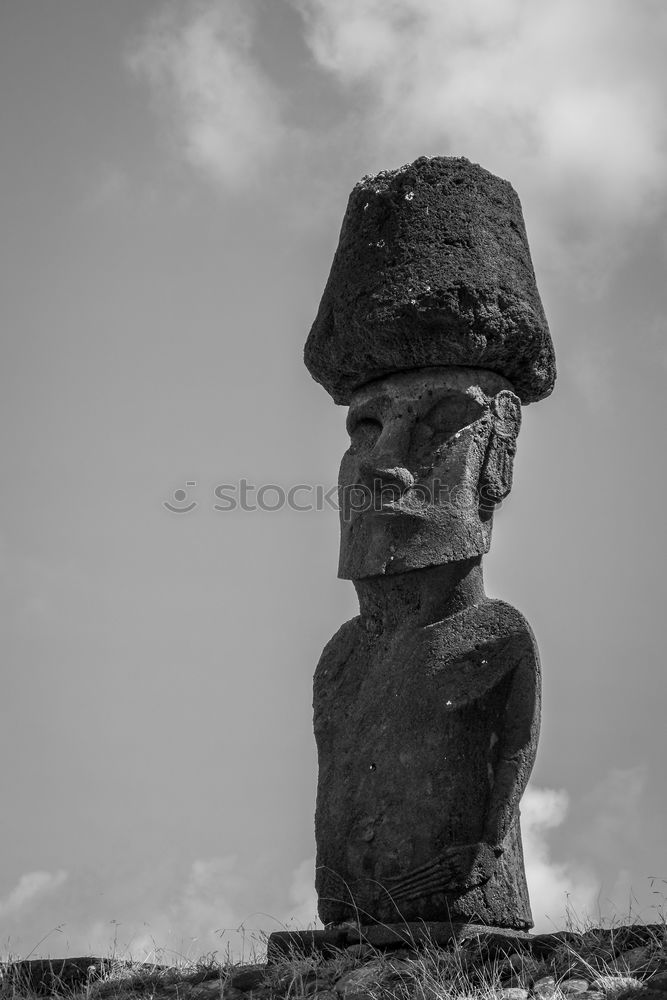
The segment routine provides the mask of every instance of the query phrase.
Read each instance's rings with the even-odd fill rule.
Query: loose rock
[[[381,985],[398,978],[400,973],[407,973],[408,967],[405,963],[389,961],[382,959],[377,959],[360,968],[345,973],[335,984],[335,989],[338,994],[348,1000],[356,994],[363,991],[367,987]]]
[[[539,1000],[551,1000],[556,991],[556,983],[553,976],[545,976],[533,983],[532,994]]]
[[[559,984],[559,988],[562,993],[566,995],[573,994],[571,995],[585,993],[589,988],[590,984],[586,979],[571,978],[563,981]]]

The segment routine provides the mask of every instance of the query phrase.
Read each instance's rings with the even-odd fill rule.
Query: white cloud
[[[186,3],[168,3],[150,22],[144,35],[134,47],[129,57],[131,69],[150,83],[159,106],[171,122],[174,140],[185,159],[228,188],[238,188],[253,180],[280,146],[284,135],[279,95],[252,55],[253,24],[248,3],[242,5],[236,0],[190,0]]]
[[[224,951],[228,945],[235,955],[243,954],[245,937],[243,925],[250,888],[247,874],[240,874],[237,858],[232,856],[193,861],[186,883],[174,892],[171,903],[164,909],[160,908],[128,942],[129,951],[138,957],[150,956],[161,950],[190,958],[214,951]]]
[[[531,237],[545,263],[571,265],[572,274],[582,273],[586,289],[625,254],[625,237],[632,226],[663,210],[667,181],[667,75],[664,69],[664,48],[667,37],[667,11],[655,0],[630,5],[622,0],[494,0],[388,0],[292,0],[304,17],[308,42],[316,62],[352,93],[361,107],[366,147],[373,150],[371,169],[395,165],[423,154],[465,155],[515,183],[526,209]]]
[[[34,871],[22,875],[17,884],[4,899],[0,899],[0,917],[4,919],[15,916],[35,902],[48,894],[56,891],[67,880],[67,872],[59,870],[54,873],[43,871]]]
[[[317,910],[317,895],[315,889],[315,858],[308,858],[302,862],[294,869],[289,890],[289,903],[283,921],[285,927],[295,929],[307,929],[321,926],[318,919]]]
[[[592,911],[600,886],[591,873],[574,864],[553,861],[548,841],[549,832],[562,824],[566,817],[568,806],[568,797],[565,791],[528,787],[521,803],[521,823],[527,881],[536,931],[549,931],[563,928],[568,913],[573,913],[582,918]]]
[[[588,294],[596,294],[615,265],[628,253],[635,228],[664,213],[667,190],[667,74],[664,69],[667,10],[659,0],[586,0],[427,0],[289,0],[302,16],[305,38],[316,65],[341,87],[348,102],[341,121],[303,133],[285,118],[290,103],[311,99],[295,88],[289,99],[266,73],[253,49],[254,36],[264,27],[251,0],[170,0],[150,23],[129,57],[134,73],[149,82],[159,105],[170,121],[175,144],[185,160],[232,191],[261,178],[280,158],[289,158],[290,170],[314,185],[325,164],[352,161],[371,171],[399,165],[420,155],[464,155],[512,181],[522,198],[535,257],[541,269],[557,269]]]
[[[236,855],[195,860],[183,885],[173,885],[169,904],[156,906],[153,913],[138,925],[125,920],[120,926],[120,947],[137,960],[154,958],[156,954],[178,955],[191,959],[214,952],[237,961],[261,960],[264,953],[264,934],[286,928],[301,929],[315,925],[317,919],[314,883],[314,859],[307,859],[293,870],[287,892],[279,890],[286,904],[272,913],[257,911],[257,901],[264,897],[264,886],[272,877],[269,867],[272,863],[268,857],[259,858],[253,872],[242,869]],[[103,954],[109,952],[111,932],[109,922],[97,921],[83,934],[75,930],[76,940],[85,940],[85,946]]]

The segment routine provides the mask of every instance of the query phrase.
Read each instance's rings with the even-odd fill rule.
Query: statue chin
[[[427,518],[394,514],[363,513],[346,521],[341,520],[341,535],[338,574],[339,579],[357,580],[374,576],[391,575],[464,560],[483,555],[489,551],[491,541],[492,517],[482,520],[476,511],[468,517],[454,516],[446,510],[437,510]]]

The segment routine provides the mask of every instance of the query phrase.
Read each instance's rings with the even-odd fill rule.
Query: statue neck
[[[397,574],[371,577],[353,581],[359,600],[361,620],[370,631],[394,630],[402,626],[422,626],[441,620],[485,599],[481,561],[481,555],[469,559]]]

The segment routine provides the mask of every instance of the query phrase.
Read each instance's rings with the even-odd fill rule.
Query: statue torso
[[[482,840],[495,775],[508,724],[507,703],[518,670],[538,674],[537,654],[531,631],[520,613],[502,601],[487,601],[433,624],[372,634],[358,617],[345,624],[325,649],[315,675],[314,700],[315,731],[320,761],[317,815],[318,865],[343,877],[348,882],[389,880],[428,862],[448,847]]]

